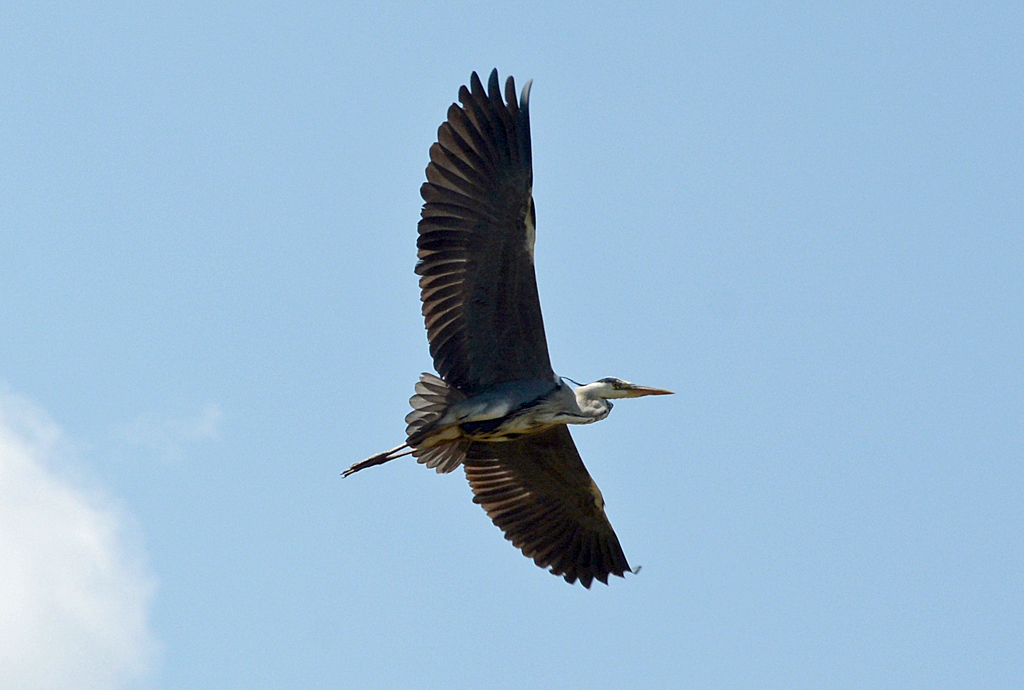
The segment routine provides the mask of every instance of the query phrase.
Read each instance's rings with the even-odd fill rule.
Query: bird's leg
[[[386,452],[379,453],[364,460],[356,463],[342,473],[342,477],[346,477],[360,470],[373,466],[383,464],[396,458],[411,454],[414,450],[410,448],[404,443]]]

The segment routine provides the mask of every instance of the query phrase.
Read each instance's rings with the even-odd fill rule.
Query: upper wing
[[[485,91],[475,71],[471,76],[470,89],[459,88],[461,107],[453,103],[438,131],[438,140],[432,147],[421,194],[425,202],[419,227],[417,273],[420,277],[422,308],[435,367],[445,381],[470,397],[494,384],[515,380],[553,377],[545,337],[533,265],[535,215],[532,197],[532,164],[528,104],[530,83],[524,89],[518,106],[513,78],[506,80],[504,103],[495,69]]]
[[[545,432],[514,441],[491,443],[473,443],[464,462],[465,472],[474,493],[474,502],[480,504],[509,540],[540,567],[550,567],[553,574],[561,575],[571,584],[577,579],[588,589],[594,578],[606,583],[609,574],[622,576],[630,567],[604,511],[601,493],[585,468],[566,426],[560,425]]]

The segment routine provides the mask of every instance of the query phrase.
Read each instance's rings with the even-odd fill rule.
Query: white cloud
[[[0,391],[0,688],[65,690],[121,688],[145,678],[158,646],[149,626],[149,610],[155,583],[147,571],[138,538],[133,540],[126,518],[100,491],[79,488],[64,475],[76,460],[60,430],[43,412],[22,398]]]

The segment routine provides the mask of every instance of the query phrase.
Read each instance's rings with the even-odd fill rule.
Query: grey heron
[[[636,385],[614,377],[575,387],[554,373],[549,358],[534,271],[535,210],[532,195],[532,160],[529,115],[530,81],[517,101],[513,77],[505,81],[504,100],[495,69],[485,90],[476,72],[459,91],[460,104],[452,104],[430,150],[417,241],[419,286],[430,351],[438,377],[425,372],[414,388],[404,444],[351,465],[345,476],[408,454],[442,474],[463,466],[475,499],[510,541],[539,566],[588,588],[595,578],[606,584],[610,573],[622,577],[630,567],[606,515],[602,494],[586,470],[566,425],[599,422],[609,414],[613,399],[670,394],[667,390]]]

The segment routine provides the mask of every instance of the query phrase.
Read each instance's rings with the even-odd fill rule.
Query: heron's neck
[[[603,420],[609,413],[612,407],[612,403],[599,395],[598,386],[594,384],[587,384],[587,385],[576,387],[575,392],[576,402],[582,415],[595,421]]]

